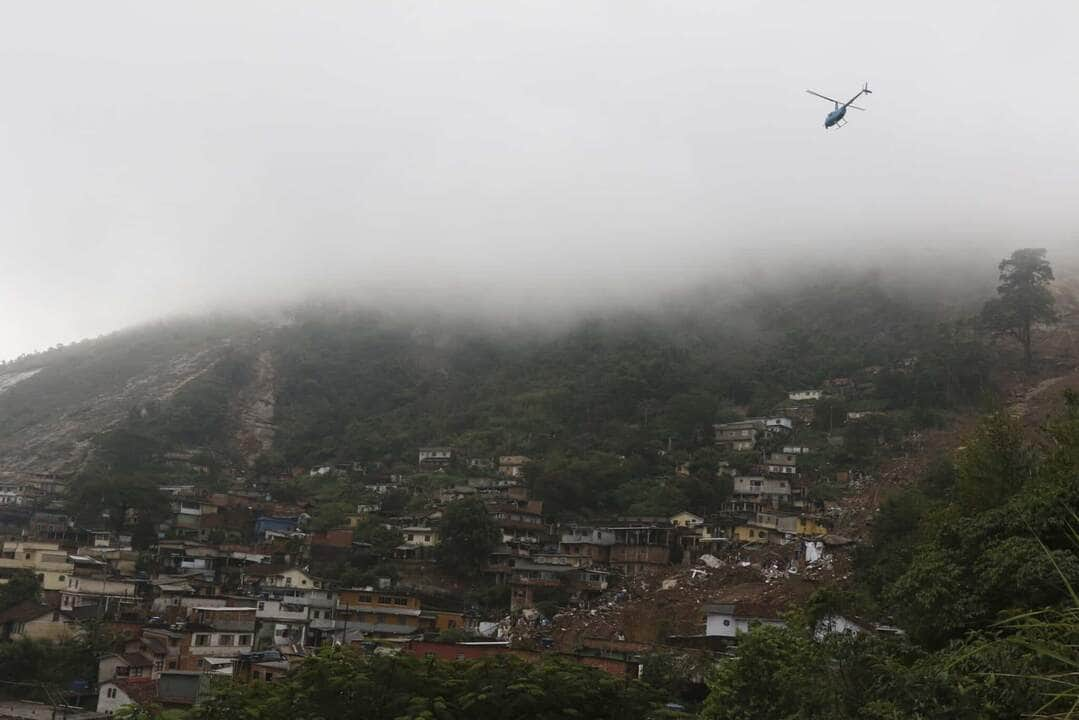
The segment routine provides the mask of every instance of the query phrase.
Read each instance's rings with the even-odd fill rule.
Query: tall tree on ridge
[[[1052,268],[1045,258],[1046,250],[1041,248],[1023,248],[1015,251],[999,263],[1000,283],[997,289],[999,297],[986,302],[982,312],[982,318],[995,332],[1008,335],[1018,340],[1023,345],[1025,365],[1029,371],[1032,366],[1032,328],[1039,324],[1054,324],[1059,318],[1054,308],[1055,300],[1049,290],[1049,285],[1054,279]]]

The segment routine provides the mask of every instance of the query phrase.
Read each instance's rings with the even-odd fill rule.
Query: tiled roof
[[[119,688],[134,702],[140,705],[143,705],[155,702],[158,698],[159,694],[159,688],[158,681],[147,678],[139,678],[135,679],[113,679],[107,682],[114,684]]]
[[[153,660],[140,652],[124,653],[122,657],[127,664],[132,667],[148,667],[153,665]]]

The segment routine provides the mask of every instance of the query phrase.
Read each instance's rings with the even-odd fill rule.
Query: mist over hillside
[[[772,407],[791,386],[811,385],[870,366],[890,367],[909,356],[939,367],[945,384],[924,390],[934,403],[970,402],[985,388],[986,372],[968,331],[949,335],[940,326],[973,315],[992,287],[993,270],[952,264],[921,268],[895,263],[890,271],[813,271],[777,262],[771,272],[754,277],[728,272],[707,283],[690,284],[647,302],[609,302],[561,313],[541,307],[508,314],[464,304],[385,301],[381,307],[336,298],[246,312],[164,320],[7,362],[0,373],[0,458],[5,469],[76,472],[92,461],[130,470],[189,473],[192,456],[215,471],[242,472],[256,463],[284,468],[323,462],[406,457],[422,444],[454,444],[480,454],[592,447],[619,453],[632,452],[666,437],[697,438],[715,420]],[[895,402],[918,404],[919,392],[904,387]]]

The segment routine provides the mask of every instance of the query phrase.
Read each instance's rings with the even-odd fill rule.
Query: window
[[[201,647],[209,645],[209,634],[196,634],[194,637],[194,646]]]
[[[173,670],[177,669],[177,661],[169,661],[168,664],[168,669]]]
[[[130,673],[132,677],[141,677],[143,673],[143,668],[138,666],[130,667]]]
[[[130,673],[130,666],[117,666],[115,670],[115,677],[129,677]]]
[[[111,698],[115,698],[117,694],[117,689],[115,688],[110,687],[107,691],[107,697],[111,699]]]
[[[414,540],[414,535],[412,534],[408,534],[407,539],[410,542]]]
[[[312,619],[321,619],[321,611],[316,610],[312,610]]]
[[[65,581],[65,576],[63,575],[59,575],[58,580],[61,582]]]
[[[431,538],[431,536],[429,535],[424,535],[424,541],[426,542],[430,542]]]
[[[257,608],[260,612],[261,611],[265,609],[265,602],[261,601],[257,603]]]
[[[407,598],[395,598],[394,600],[394,604],[396,605],[400,605],[402,606],[407,605]]]
[[[729,627],[731,623],[732,622],[728,619],[724,619],[723,621],[723,625]]]
[[[153,663],[153,672],[157,673],[163,671],[163,661],[158,660]]]
[[[251,636],[247,634],[242,634],[237,637],[237,644],[242,646],[246,646],[251,644]]]
[[[264,677],[264,678],[267,683],[272,682],[273,675],[274,674],[266,670]]]
[[[232,646],[234,643],[234,635],[230,634],[223,634],[219,636],[218,645],[223,646]]]

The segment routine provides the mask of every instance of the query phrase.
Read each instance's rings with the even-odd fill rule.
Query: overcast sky
[[[286,301],[314,291],[351,291],[362,297],[418,297],[526,307],[637,297],[709,274],[804,258],[876,259],[895,251],[921,261],[964,250],[980,263],[1013,246],[1074,247],[1079,165],[1079,64],[1074,41],[1079,3],[794,1],[488,2],[96,2],[5,3],[0,17],[0,358],[95,334],[168,313],[265,299]],[[875,92],[837,133],[821,128],[830,105],[804,93],[805,88],[847,99],[867,80]]]

